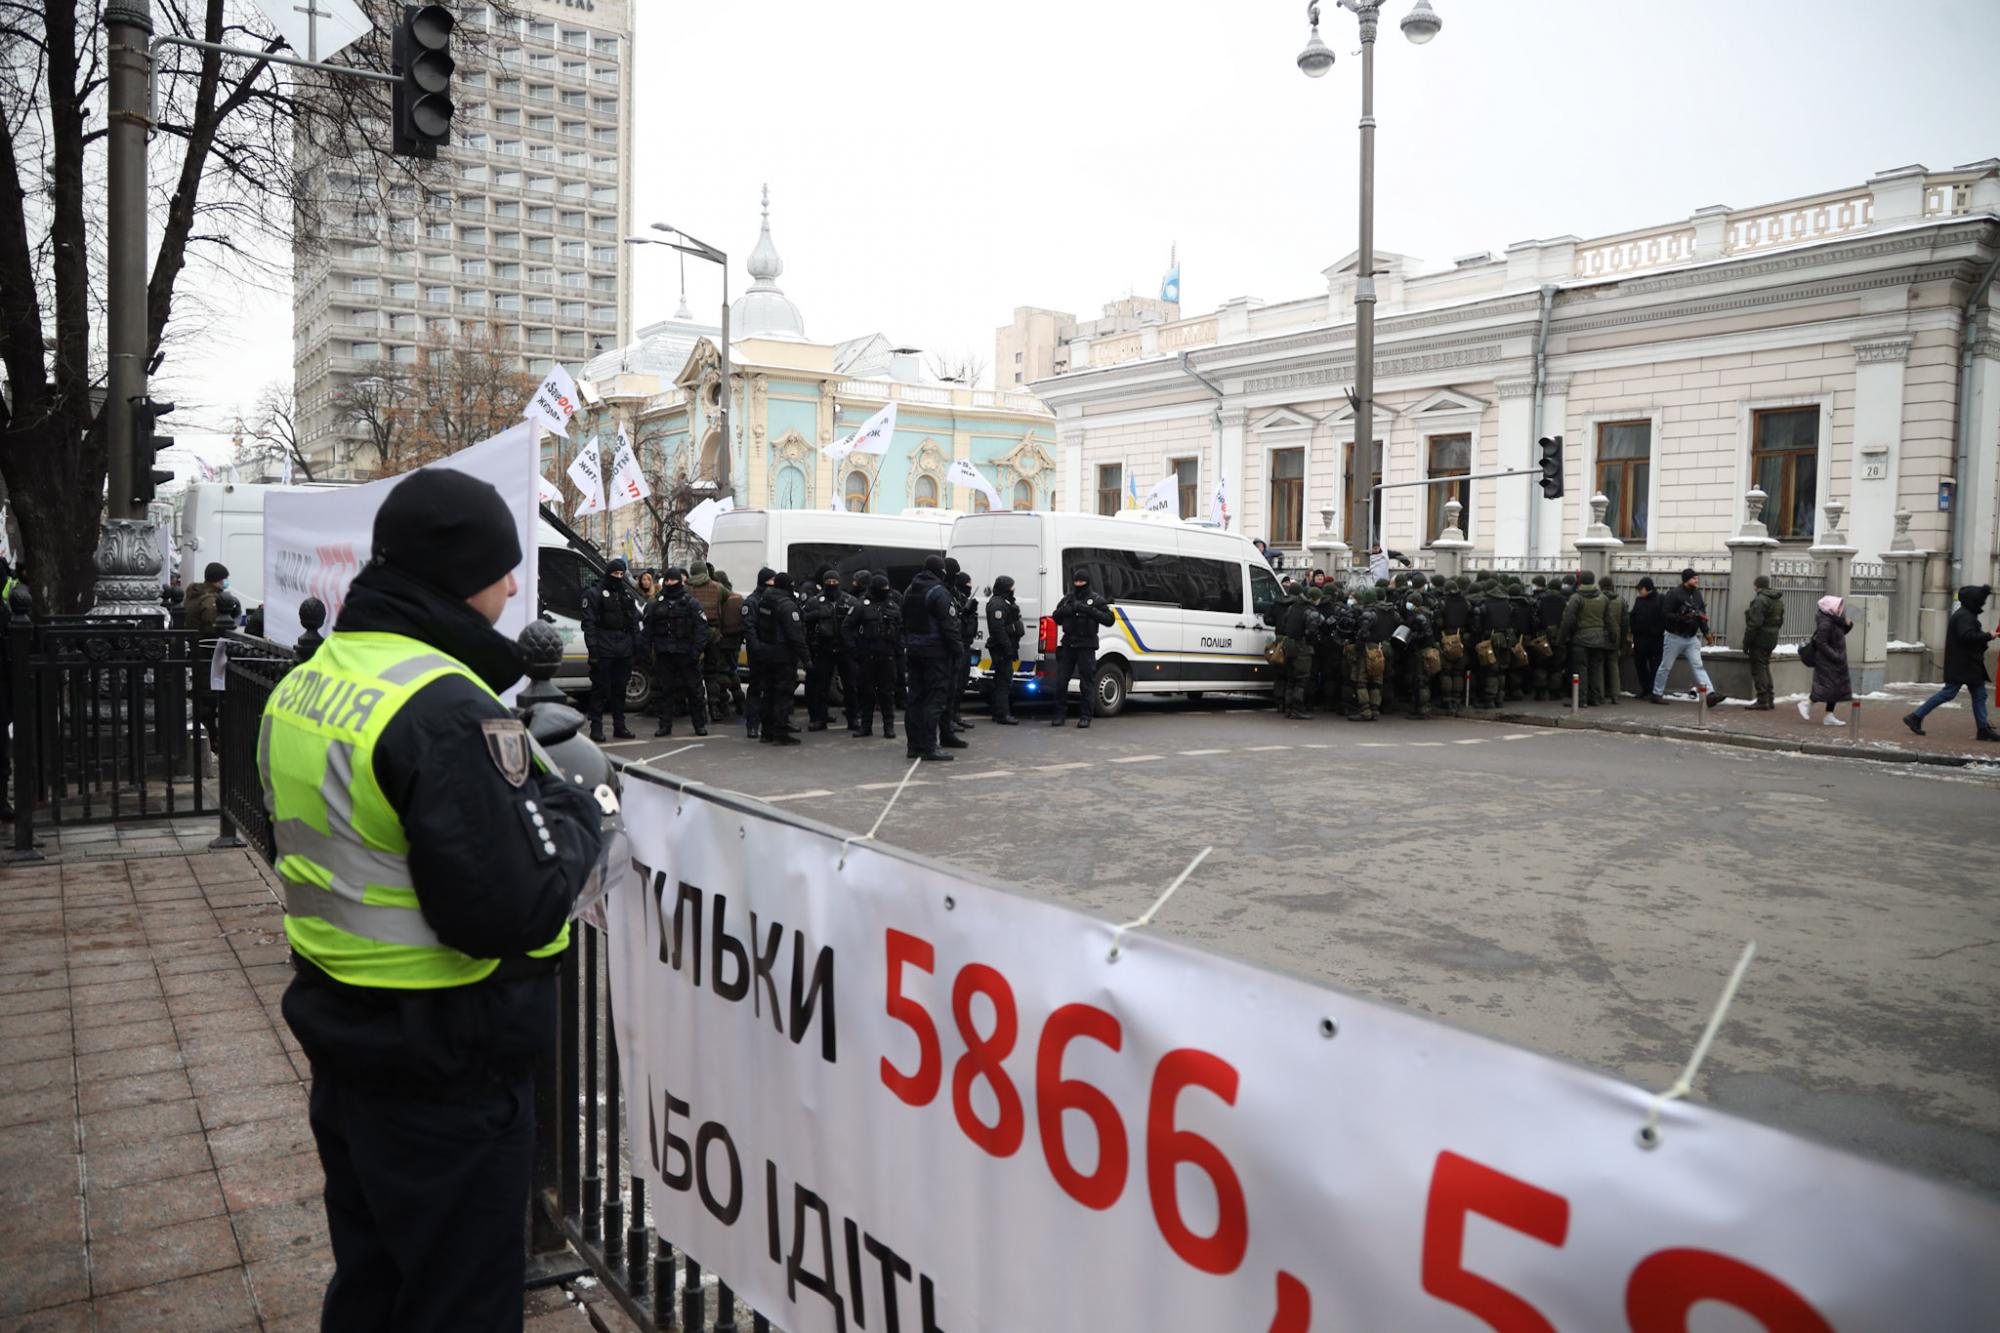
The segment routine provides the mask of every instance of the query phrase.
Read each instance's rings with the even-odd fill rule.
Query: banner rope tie
[[[1112,946],[1107,956],[1107,962],[1116,963],[1121,955],[1123,938],[1126,932],[1147,926],[1174,894],[1213,850],[1213,846],[1203,847],[1146,911],[1134,921],[1117,926]]]
[[[1655,1097],[1650,1105],[1646,1122],[1637,1135],[1639,1146],[1649,1150],[1657,1147],[1662,1141],[1659,1125],[1661,1112],[1667,1102],[1686,1097],[1692,1090],[1693,1081],[1717,1034],[1755,952],[1755,941],[1747,942],[1684,1069],[1674,1083]]]
[[[849,850],[857,842],[873,841],[894,806],[922,762],[918,759],[913,761],[868,832],[858,836],[851,836],[842,840],[840,857],[836,869],[844,870]]]

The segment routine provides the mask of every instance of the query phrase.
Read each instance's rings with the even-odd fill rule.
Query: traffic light
[[[393,72],[398,76],[392,99],[392,152],[396,155],[434,160],[438,147],[449,143],[454,106],[449,91],[455,64],[447,47],[454,20],[444,5],[404,5],[402,17],[392,37]]]
[[[133,462],[132,471],[135,502],[146,503],[154,500],[158,484],[173,478],[174,471],[156,467],[158,453],[174,446],[174,438],[157,434],[158,419],[175,411],[175,404],[136,396],[132,401]]]
[[[1558,499],[1564,495],[1564,468],[1562,435],[1546,437],[1539,440],[1541,477],[1540,485],[1545,499]]]

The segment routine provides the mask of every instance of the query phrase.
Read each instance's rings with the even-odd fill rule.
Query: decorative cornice
[[[2000,338],[1986,337],[1975,343],[1973,350],[1976,359],[2000,360]]]
[[[1890,337],[1856,342],[1852,345],[1857,363],[1862,364],[1905,361],[1914,341],[1909,337]]]
[[[1864,274],[1798,286],[1764,289],[1662,306],[1644,306],[1600,316],[1558,317],[1557,323],[1564,333],[1584,332],[1648,323],[1667,323],[1690,318],[1781,304],[1790,304],[1895,287],[1905,287],[1927,282],[1948,281],[1958,276],[1960,265],[1950,263],[1890,274]]]
[[[1485,302],[1456,305],[1418,314],[1380,316],[1377,321],[1378,338],[1482,319],[1534,314],[1539,310],[1539,295],[1532,293],[1522,296],[1496,297]],[[1292,334],[1240,340],[1200,349],[1193,354],[1197,362],[1220,360],[1226,354],[1279,355],[1289,352],[1313,350],[1343,344],[1351,351],[1355,325],[1350,321]],[[1481,339],[1493,338],[1501,330],[1483,329],[1476,336]]]
[[[1535,380],[1531,379],[1503,380],[1496,382],[1497,397],[1503,399],[1531,397],[1535,391]]]
[[[1571,380],[1569,375],[1552,375],[1545,378],[1544,387],[1545,396],[1566,396]]]
[[[1378,361],[1374,370],[1378,379],[1486,363],[1500,358],[1502,350],[1498,343],[1485,346]],[[1347,385],[1354,377],[1354,367],[1352,362],[1329,367],[1247,380],[1243,392],[1250,393]]]

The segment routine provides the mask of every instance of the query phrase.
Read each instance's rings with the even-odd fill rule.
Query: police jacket
[[[1705,598],[1699,588],[1681,585],[1667,591],[1662,598],[1665,631],[1685,637],[1694,637],[1703,634],[1707,628],[1707,614]]]
[[[956,601],[936,574],[925,568],[915,576],[903,597],[902,610],[905,648],[908,656],[960,660],[965,651]]]
[[[986,607],[987,645],[988,654],[995,660],[1018,657],[1020,646],[1025,635],[1025,628],[1017,601],[1012,595],[996,594],[988,600]]]
[[[1308,641],[1316,627],[1313,623],[1315,615],[1309,603],[1303,597],[1291,597],[1280,603],[1277,630],[1281,637],[1302,643]]]
[[[1606,601],[1600,590],[1593,585],[1581,588],[1565,609],[1562,633],[1564,641],[1580,647],[1598,649],[1612,647]]]
[[[1061,633],[1060,645],[1065,648],[1095,649],[1099,643],[1098,627],[1114,625],[1115,618],[1108,602],[1089,588],[1080,593],[1073,591],[1058,603],[1053,617]]]
[[[745,648],[752,662],[758,658],[760,651],[757,635],[758,609],[766,588],[759,586],[741,598],[739,616]]]
[[[856,599],[842,625],[843,644],[848,652],[871,659],[898,656],[902,650],[900,613],[895,594],[888,591],[880,599],[870,598]]]
[[[981,624],[978,599],[969,591],[957,591],[956,595],[960,610],[960,633],[962,642],[969,646],[977,635]]]
[[[555,960],[532,962],[525,957],[557,937],[600,852],[600,815],[589,794],[528,764],[517,786],[502,763],[510,756],[488,742],[493,723],[505,730],[513,715],[474,680],[453,672],[422,686],[392,717],[373,745],[372,776],[408,838],[407,863],[423,921],[444,945],[471,957],[502,960],[500,969],[478,983],[429,989],[391,989],[345,984],[301,959],[283,1001],[284,1015],[313,1063],[376,1086],[447,1100],[498,1075],[509,1078],[524,1074],[555,1030]],[[464,603],[394,569],[372,565],[354,579],[334,633],[387,633],[414,639],[456,659],[496,691],[521,675],[516,646]]]
[[[1531,634],[1536,630],[1537,614],[1533,599],[1525,592],[1511,592],[1508,596],[1510,611],[1510,626],[1517,634],[1526,635]]]
[[[705,652],[708,641],[708,621],[699,600],[684,586],[677,589],[664,589],[647,611],[644,623],[644,638],[656,656],[690,658]]]
[[[641,618],[641,608],[631,589],[624,580],[606,574],[596,589],[585,597],[581,623],[588,653],[594,659],[628,658],[634,655],[638,641]]]
[[[1558,630],[1562,623],[1566,599],[1560,591],[1553,589],[1547,589],[1538,594],[1535,599],[1537,611],[1537,625],[1540,630],[1547,632]]]
[[[1471,623],[1472,607],[1464,594],[1454,590],[1444,596],[1439,613],[1440,624],[1445,632],[1463,632]]]
[[[855,601],[852,595],[837,588],[829,589],[821,584],[802,601],[801,610],[806,636],[814,651],[837,650],[842,646],[842,627]]]
[[[1379,644],[1392,641],[1396,630],[1402,623],[1399,614],[1393,606],[1385,602],[1377,602],[1372,607],[1364,608],[1361,630],[1362,642]]]
[[[1504,593],[1494,592],[1487,595],[1480,607],[1480,628],[1488,632],[1511,631],[1513,624],[1513,610],[1508,598]]]
[[[746,617],[746,624],[750,626],[748,639],[752,660],[764,665],[780,665],[789,662],[802,667],[810,661],[810,654],[801,610],[792,592],[774,585],[759,589],[753,596],[756,604],[754,614]]]

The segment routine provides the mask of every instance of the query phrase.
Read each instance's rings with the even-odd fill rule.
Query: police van
[[[971,576],[982,605],[977,681],[991,678],[991,662],[984,652],[984,604],[998,575],[1012,575],[1026,633],[1015,678],[1017,698],[1033,699],[1052,691],[1058,635],[1052,613],[1078,571],[1089,575],[1092,589],[1112,603],[1115,624],[1100,630],[1096,676],[1089,682],[1098,715],[1116,715],[1132,693],[1270,692],[1275,676],[1264,654],[1275,634],[1261,617],[1280,594],[1277,580],[1253,544],[1237,533],[1136,511],[1111,517],[1084,514],[1010,511],[963,515],[954,526],[948,551]]]
[[[802,587],[822,568],[831,564],[845,581],[860,569],[887,575],[893,587],[903,589],[922,568],[926,556],[944,554],[955,516],[951,511],[918,509],[890,515],[796,509],[778,510],[738,509],[718,516],[710,538],[708,564],[727,571],[737,592],[749,594],[760,567],[790,573]]]

